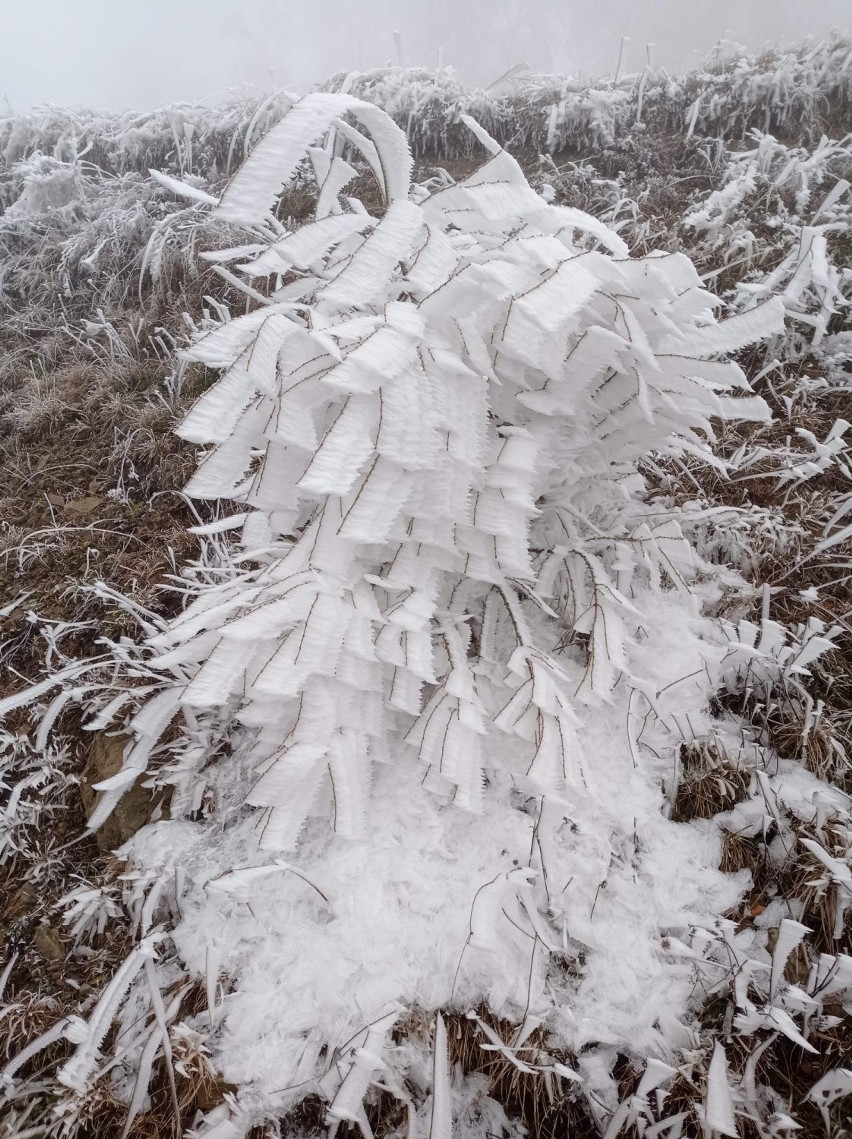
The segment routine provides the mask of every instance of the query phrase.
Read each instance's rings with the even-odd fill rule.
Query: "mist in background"
[[[674,72],[695,66],[723,38],[755,50],[821,34],[833,26],[849,32],[852,22],[852,0],[637,0],[155,0],[0,0],[0,95],[17,111],[47,102],[115,110],[144,109],[164,103],[218,98],[234,88],[264,91],[276,85],[302,93],[337,71],[362,70],[399,61],[393,33],[400,31],[404,65],[435,67],[441,48],[443,61],[471,84],[488,85],[514,64],[527,63],[536,71],[591,75],[614,72],[623,36],[627,37],[621,71],[642,69],[651,43],[652,61]]]

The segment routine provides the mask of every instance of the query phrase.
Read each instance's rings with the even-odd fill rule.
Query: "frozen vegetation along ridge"
[[[178,575],[183,604],[165,613],[100,584],[95,592],[139,629],[101,638],[97,656],[76,659],[61,650],[62,623],[47,623],[48,669],[0,702],[11,723],[32,705],[36,736],[4,735],[8,821],[28,787],[67,788],[59,725],[75,709],[89,731],[126,739],[119,765],[96,781],[87,829],[98,832],[142,784],[164,796],[98,883],[82,881],[56,903],[75,952],[94,955],[105,930],[124,923],[125,951],[76,1010],[23,1033],[0,1074],[9,1135],[94,1135],[97,1102],[120,1103],[123,1135],[141,1134],[160,1103],[192,1139],[284,1135],[508,1136],[512,1135],[783,1136],[802,1127],[760,1058],[827,1056],[808,1084],[812,1116],[838,1137],[836,1105],[852,1088],[850,1061],[839,1045],[852,1005],[850,814],[843,713],[807,686],[849,629],[816,584],[798,592],[808,616],[785,622],[761,567],[773,557],[791,574],[817,555],[842,578],[852,495],[846,419],[776,435],[773,415],[849,390],[848,292],[849,138],[790,145],[757,129],[729,156],[713,141],[700,153],[719,170],[661,240],[620,185],[549,157],[532,172],[458,104],[447,128],[458,153],[479,155],[474,173],[415,175],[416,132],[396,109],[429,81],[398,70],[348,80],[277,107],[278,119],[249,147],[267,103],[246,127],[246,156],[225,185],[193,173],[191,116],[172,127],[174,152],[143,186],[170,206],[145,232],[142,277],[163,283],[179,241],[227,287],[227,301],[204,294],[165,390],[177,410],[182,376],[205,368],[206,384],[175,430],[198,454],[186,489],[203,555]],[[25,226],[72,208],[81,171],[65,134],[52,156],[16,154],[16,197],[0,220],[10,251]],[[679,98],[686,145],[725,117],[722,89],[767,91],[732,65],[708,95],[653,76],[600,102],[636,123]],[[559,102],[541,81],[542,151],[583,144],[565,82]],[[95,274],[117,233],[104,231],[94,252],[69,238],[59,272]],[[730,489],[750,478],[782,488],[789,526]],[[131,229],[138,172],[114,169],[103,191]],[[786,78],[828,65],[805,50],[777,65],[774,108]],[[121,361],[122,339],[102,310],[85,333]],[[811,485],[820,487],[811,549],[795,507]],[[849,58],[838,39],[823,54],[846,63],[831,79],[848,100]],[[312,213],[295,225],[282,207],[296,186]],[[25,842],[9,820],[0,836],[17,855]],[[10,129],[7,147],[38,129],[22,121]],[[5,1015],[23,1026],[24,1004],[10,996]]]
[[[389,68],[333,76],[324,87],[331,92],[343,90],[383,108],[405,132],[415,156],[447,160],[472,155],[476,140],[461,124],[459,114],[470,114],[501,144],[547,153],[605,147],[636,127],[739,141],[753,128],[815,144],[824,132],[839,138],[848,127],[852,102],[852,49],[848,38],[837,34],[783,51],[759,56],[720,51],[704,68],[679,76],[648,66],[637,76],[583,78],[533,74],[517,67],[485,90],[468,88],[450,68],[439,70]],[[0,146],[9,165],[36,152],[68,161],[81,157],[110,174],[147,173],[149,167],[203,171],[207,178],[231,175],[257,139],[281,118],[292,97],[279,90],[261,99],[246,98],[217,106],[186,104],[150,111],[105,115],[92,111],[50,107],[0,117]]]

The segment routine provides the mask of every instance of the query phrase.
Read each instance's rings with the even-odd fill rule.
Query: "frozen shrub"
[[[267,240],[212,256],[236,260],[257,306],[201,336],[186,354],[225,374],[192,408],[179,430],[182,437],[208,446],[187,493],[242,502],[243,573],[203,593],[169,629],[151,641],[151,667],[176,677],[131,722],[137,741],[96,812],[100,820],[145,765],[152,744],[180,707],[197,716],[224,709],[251,732],[251,760],[258,772],[247,801],[264,810],[263,845],[291,850],[311,809],[325,801],[337,831],[356,838],[366,835],[371,764],[388,759],[400,730],[423,764],[425,783],[470,810],[483,807],[483,748],[495,730],[518,738],[513,770],[540,792],[561,794],[582,784],[584,767],[574,738],[577,703],[605,700],[623,668],[633,579],[681,585],[696,572],[696,559],[672,518],[639,517],[643,488],[631,465],[646,452],[709,454],[710,417],[765,417],[765,404],[748,394],[742,371],[717,357],[780,328],[781,304],[777,300],[721,324],[689,260],[680,254],[629,260],[621,239],[586,214],[547,203],[531,190],[515,160],[469,120],[491,158],[468,180],[425,197],[410,188],[411,161],[404,136],[383,112],[347,96],[306,96],[266,137],[232,181],[214,214]],[[335,127],[370,160],[388,205],[380,219],[339,196],[354,170],[326,149],[310,149],[320,187],[316,221],[291,233],[279,233],[269,210],[306,148],[349,111],[372,132],[372,141],[342,119]],[[586,646],[567,668],[553,647],[565,637],[580,637]]]

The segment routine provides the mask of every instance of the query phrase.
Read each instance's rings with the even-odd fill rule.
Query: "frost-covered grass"
[[[647,67],[639,74],[593,80],[512,72],[486,90],[470,89],[449,69],[440,71],[394,68],[333,76],[324,87],[330,91],[345,91],[383,107],[407,133],[415,156],[447,160],[470,156],[474,149],[468,133],[459,127],[459,113],[471,114],[499,142],[536,153],[590,152],[647,131],[740,141],[754,128],[802,143],[816,144],[823,132],[838,138],[848,126],[852,94],[849,38],[835,34],[785,50],[753,55],[730,49],[707,62],[706,67],[684,76],[670,76],[662,68]],[[261,99],[248,98],[221,105],[179,105],[150,112],[107,115],[84,109],[49,108],[0,116],[0,147],[8,168],[36,152],[68,163],[80,158],[109,173],[147,173],[148,167],[204,176],[209,182],[232,175],[258,138],[280,118],[290,99],[280,91]],[[2,188],[4,202],[12,201],[24,171],[20,170],[16,179]]]
[[[9,471],[2,648],[13,692],[41,679],[29,738],[26,711],[10,711],[0,761],[6,937],[4,1123],[11,1134],[144,1134],[180,1125],[199,1135],[318,1133],[324,1124],[379,1134],[533,1134],[785,1135],[794,1124],[842,1136],[842,1097],[849,1088],[850,902],[850,454],[848,43],[837,40],[757,61],[727,59],[683,81],[650,73],[617,84],[515,79],[498,92],[465,92],[451,75],[386,71],[329,83],[389,110],[420,158],[409,197],[398,135],[368,112],[391,211],[343,141],[311,158],[321,183],[319,227],[301,226],[318,202],[304,165],[273,216],[264,216],[296,151],[259,138],[289,102],[109,118],[53,112],[6,122],[2,284],[6,328],[4,461]],[[82,831],[78,801],[88,721],[97,730],[124,725],[129,780],[142,767],[171,801],[109,861]],[[329,375],[298,405],[281,379],[300,357],[262,373],[294,325]],[[534,190],[504,151],[471,184],[452,186],[488,157],[457,113],[469,113],[518,154]],[[196,456],[166,430],[202,391],[181,434],[213,445],[188,491],[223,504],[178,499]],[[258,383],[253,404],[234,396],[235,356],[256,334],[269,310],[242,382]],[[764,403],[726,397],[731,350]],[[287,641],[298,650],[270,689],[261,665]],[[395,348],[361,365],[359,337],[380,331]],[[552,302],[532,272],[572,275],[586,269]],[[343,544],[316,519],[336,512],[360,525]],[[731,325],[676,254],[685,251],[724,302]],[[369,213],[340,198],[347,159]],[[413,371],[429,399],[398,401],[399,377]],[[194,552],[185,525],[207,524],[195,568],[178,573]],[[288,576],[308,599],[283,612]],[[99,814],[129,782],[115,775]],[[249,150],[255,155],[210,211]]]

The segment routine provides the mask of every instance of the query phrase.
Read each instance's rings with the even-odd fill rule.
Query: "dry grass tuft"
[[[765,845],[760,839],[725,830],[723,836],[720,869],[726,873],[733,873],[746,869],[750,870],[754,883],[761,881],[767,869],[767,855]]]
[[[831,781],[843,787],[848,783],[850,772],[850,762],[842,742],[849,737],[848,717],[836,709],[830,712],[823,712],[816,717],[804,715],[799,705],[793,705],[786,709],[776,706],[767,721],[767,734],[772,746],[782,758],[798,760],[810,771],[822,779]]]
[[[687,822],[693,819],[708,819],[730,809],[746,798],[751,781],[752,772],[735,764],[715,737],[683,742],[680,749],[681,773],[671,817],[675,822]]]
[[[457,1064],[465,1074],[480,1073],[488,1079],[488,1094],[502,1106],[510,1117],[522,1121],[531,1135],[547,1139],[571,1135],[581,1139],[599,1134],[583,1098],[566,1081],[549,1079],[542,1075],[525,1073],[500,1053],[483,1049],[482,1044],[488,1042],[476,1021],[462,1014],[450,1013],[445,1018],[451,1064]],[[532,1065],[545,1064],[554,1058],[572,1067],[574,1059],[562,1049],[553,1046],[546,1029],[541,1027],[533,1031],[518,1052],[518,1058]],[[486,1007],[481,1006],[476,1013],[510,1048],[517,1035],[517,1026],[492,1014]]]

